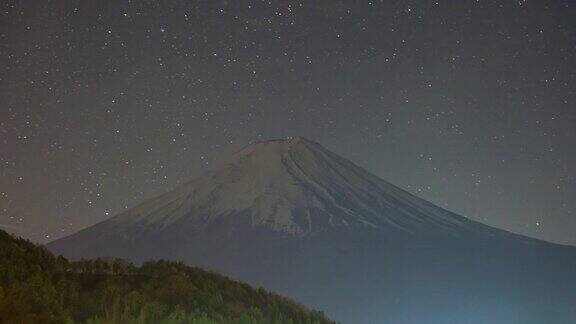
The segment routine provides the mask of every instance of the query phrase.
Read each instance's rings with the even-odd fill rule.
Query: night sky
[[[462,1],[287,1],[86,1],[4,1],[0,5],[0,227],[38,242],[46,242],[80,230],[194,178],[213,163],[254,141],[298,135],[312,139],[410,192],[470,218],[511,231],[559,243],[576,244],[576,4],[572,1]]]

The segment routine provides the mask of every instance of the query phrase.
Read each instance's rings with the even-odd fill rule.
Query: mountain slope
[[[21,239],[16,239],[0,229],[0,323],[69,323],[73,322],[108,323],[266,323],[274,322],[285,323],[330,323],[321,313],[310,310],[288,299],[261,290],[256,290],[245,284],[233,281],[220,275],[189,267],[175,262],[159,261],[149,262],[138,268],[122,260],[103,259],[69,262],[63,258],[57,258],[43,248]]]
[[[326,310],[337,318],[354,323],[385,321],[394,322],[472,322],[539,322],[554,314],[556,322],[576,320],[575,249],[551,244],[492,228],[447,211],[395,187],[311,141],[300,138],[255,143],[242,150],[194,181],[110,219],[49,245],[50,250],[74,258],[112,255],[140,262],[152,258],[168,258],[218,270],[234,277],[284,293]]]

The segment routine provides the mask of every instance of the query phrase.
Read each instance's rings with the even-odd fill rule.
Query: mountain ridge
[[[162,260],[149,262],[139,267],[120,259],[99,259],[70,262],[64,258],[56,257],[42,247],[0,230],[0,322],[5,323],[205,323],[307,322],[311,324],[333,323],[320,312],[313,310],[287,298],[248,286],[215,273],[177,263]]]

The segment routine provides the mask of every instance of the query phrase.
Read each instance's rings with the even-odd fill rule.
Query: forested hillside
[[[70,262],[62,257],[56,257],[45,249],[0,230],[0,323],[244,323],[331,323],[321,312],[310,310],[304,306],[288,299],[261,289],[255,289],[246,284],[234,281],[218,274],[187,266],[181,263],[162,261],[148,262],[139,267],[119,259],[101,259]]]

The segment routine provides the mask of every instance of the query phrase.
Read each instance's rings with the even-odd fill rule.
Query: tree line
[[[237,282],[219,274],[188,266],[182,263],[161,260],[146,262],[139,267],[122,259],[104,258],[71,262],[61,256],[56,257],[45,248],[0,230],[0,323],[196,323],[201,324],[224,323],[307,323],[311,324],[332,323],[322,312],[312,310],[289,299],[262,289],[255,289],[245,283]]]

